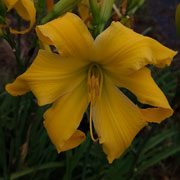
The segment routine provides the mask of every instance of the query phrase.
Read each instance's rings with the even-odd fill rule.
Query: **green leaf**
[[[0,16],[3,18],[5,18],[6,14],[6,8],[3,2],[1,1],[3,0],[0,0]]]
[[[150,159],[142,163],[139,167],[137,172],[138,174],[142,172],[143,170],[156,164],[162,160],[180,151],[180,146],[176,146],[178,147],[171,147],[167,149],[163,149],[163,151],[161,151],[158,153],[154,154],[154,156]]]
[[[179,37],[180,37],[180,2],[176,9],[175,19],[176,27],[176,31]]]
[[[72,165],[73,169],[77,166],[80,160],[83,156],[85,152],[86,152],[91,140],[90,137],[90,135],[88,134],[85,141],[77,148],[75,149],[75,153],[73,158]]]
[[[127,11],[129,16],[133,16],[138,9],[144,4],[145,0],[128,0],[127,7]]]
[[[174,135],[178,133],[177,131],[173,130],[168,130],[164,132],[162,132],[162,133],[157,135],[153,137],[147,142],[145,147],[145,151],[147,151],[154,147],[155,146],[160,143],[167,138]]]
[[[152,27],[149,27],[147,28],[140,34],[145,35],[148,33],[152,30]]]
[[[52,10],[42,19],[41,24],[44,24],[62,15],[67,12],[73,8],[74,8],[74,6],[78,4],[81,0],[61,0],[57,2],[54,6]]]
[[[63,167],[64,166],[64,162],[48,162],[50,163],[40,165],[40,166],[33,167],[26,170],[21,171],[13,173],[10,177],[10,180],[13,180],[20,177],[30,174],[36,171],[43,170],[51,168]]]

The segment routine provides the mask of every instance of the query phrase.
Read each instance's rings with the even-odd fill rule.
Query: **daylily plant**
[[[11,32],[15,34],[23,34],[29,32],[33,26],[35,22],[36,14],[36,10],[34,6],[34,4],[32,0],[3,0],[4,3],[7,7],[9,12],[13,7],[17,12],[24,20],[29,21],[30,21],[30,24],[28,28],[24,30],[21,31],[15,30],[11,28],[10,29]]]
[[[92,20],[92,14],[90,12],[90,7],[89,0],[81,0],[79,4],[78,5],[78,12],[81,18],[84,22],[84,23],[88,25],[91,24]],[[97,1],[99,8],[101,8],[103,1],[104,0],[99,0]]]
[[[53,105],[44,113],[44,125],[50,138],[59,152],[75,147],[81,143],[85,137],[84,133],[78,130],[82,117],[90,103],[90,131],[91,136],[94,141],[98,140],[103,145],[103,151],[107,154],[107,158],[110,163],[117,158],[127,149],[138,132],[149,122],[159,123],[166,118],[171,116],[173,112],[166,98],[154,81],[151,76],[150,70],[145,66],[149,64],[154,65],[161,68],[169,64],[177,52],[171,50],[152,39],[136,33],[119,22],[114,22],[94,40],[84,23],[79,17],[72,13],[68,13],[63,16],[56,19],[44,25],[37,26],[36,31],[38,36],[41,41],[49,45],[54,45],[59,53],[57,54],[44,50],[40,50],[36,58],[27,71],[18,77],[13,83],[6,86],[6,90],[11,94],[15,96],[25,94],[31,90],[36,97],[40,106],[53,103]],[[126,88],[132,92],[142,104],[148,104],[155,107],[142,109],[136,105],[117,88],[119,87]],[[92,130],[92,120],[99,139],[94,138]]]
[[[54,5],[54,0],[46,0],[47,8],[47,9],[49,13],[52,9]]]
[[[90,16],[89,11],[89,0],[82,0],[78,5],[78,11],[80,16],[84,22],[85,23],[89,20]]]

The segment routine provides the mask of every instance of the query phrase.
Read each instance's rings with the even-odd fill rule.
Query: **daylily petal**
[[[140,109],[141,112],[144,117],[143,119],[148,122],[160,123],[160,122],[169,117],[173,114],[173,109],[171,109],[170,105],[169,108],[154,108]]]
[[[76,130],[74,134],[66,141],[62,148],[62,151],[66,151],[74,148],[78,146],[84,141],[86,136],[85,135],[82,131],[78,130]]]
[[[46,43],[50,45],[54,45],[58,51],[61,55],[65,56],[84,57],[82,58],[87,59],[91,53],[91,47],[93,43],[93,39],[90,33],[87,28],[83,22],[77,15],[70,13],[66,13],[65,15],[47,23],[47,24],[39,26],[36,27],[36,31],[39,38],[41,40]]]
[[[39,43],[40,49],[47,50],[45,51],[51,52],[52,52],[52,51],[49,45],[46,44],[41,41],[39,41]]]
[[[82,61],[78,59],[74,58],[62,57],[59,55],[44,50],[40,50],[36,58],[33,63],[27,71],[23,74],[18,77],[13,83],[6,86],[6,90],[12,95],[16,96],[21,95],[31,90],[34,94],[38,100],[39,105],[43,105],[48,104],[53,102],[61,96],[71,91],[85,79],[87,75],[86,71],[86,64]]]
[[[78,6],[78,11],[80,16],[84,22],[89,18],[89,0],[82,0]]]
[[[64,151],[67,147],[71,147],[66,144],[68,139],[72,137],[79,125],[85,111],[88,105],[88,95],[87,90],[86,83],[85,81],[82,83],[75,89],[70,93],[67,94],[63,96],[52,105],[52,107],[45,112],[44,117],[45,118],[44,125],[51,140],[54,144],[59,152]],[[74,145],[78,144],[77,141],[76,137],[77,137],[81,134],[75,134],[74,136],[77,142],[73,142]],[[81,141],[80,139],[79,144]]]
[[[9,5],[6,7],[15,8],[18,14],[25,20],[30,21],[29,29],[28,27],[27,29],[20,31],[15,30],[11,28],[10,27],[10,31],[15,34],[23,34],[28,32],[33,26],[35,22],[36,14],[36,9],[35,9],[33,1],[29,0],[20,0],[16,1],[16,3],[10,6]]]
[[[9,12],[14,6],[17,2],[19,0],[2,0],[4,4],[5,4],[8,9]]]
[[[31,4],[29,5],[34,7],[34,5],[32,1],[30,0],[18,0],[14,7],[18,13],[24,20],[29,21],[30,19],[30,15],[28,11],[28,8],[27,10],[25,6],[27,2],[28,3],[29,3]],[[30,8],[29,11],[31,11]]]
[[[149,122],[155,122],[159,123],[166,118],[170,117],[173,113],[173,111],[170,106],[165,96],[158,86],[156,84],[151,76],[151,72],[148,68],[144,67],[138,71],[128,76],[122,76],[117,79],[112,79],[117,86],[126,88],[136,95],[137,99],[142,103],[144,104],[148,104],[159,108],[151,108],[143,109],[141,110],[144,115],[144,119]]]
[[[120,91],[105,77],[105,80],[103,86],[102,96],[98,100],[95,105],[93,109],[93,115],[94,125],[98,135],[101,144],[103,144],[103,149],[107,156],[109,163],[110,163],[115,159],[119,157],[129,146],[136,135],[147,123],[142,119],[142,116],[137,106],[135,105]]]
[[[112,24],[102,33],[95,39],[94,45],[97,50],[96,61],[102,64],[105,69],[117,75],[128,74],[132,73],[140,69],[148,64],[152,64],[158,67],[163,67],[166,65],[170,65],[171,61],[177,52],[165,47],[155,40],[152,39],[139,34],[121,24],[120,22],[112,22]]]

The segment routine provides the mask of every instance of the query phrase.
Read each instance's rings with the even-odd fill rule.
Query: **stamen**
[[[91,78],[91,88],[94,89],[95,87],[95,78],[94,74]]]
[[[92,108],[95,104],[97,100],[98,97],[101,96],[102,89],[103,83],[103,73],[101,69],[98,64],[91,64],[88,70],[88,83],[87,81],[88,89],[88,95],[90,103],[90,123],[89,121],[90,128],[90,132],[91,138],[94,142],[98,141],[98,137],[96,140],[93,135],[92,118]]]
[[[90,133],[91,139],[95,142],[99,141],[98,140],[98,138],[95,139],[93,135],[92,124],[92,102],[90,105],[90,123],[89,121],[90,127]]]
[[[98,64],[91,64],[88,70],[88,84],[87,82],[88,88],[88,93],[90,102],[95,103],[96,97],[100,96],[101,94],[103,83],[103,73],[101,69]]]
[[[95,103],[95,100],[96,96],[95,89],[92,89],[92,93],[91,98],[92,96],[91,102],[94,106]]]
[[[97,97],[99,94],[99,79],[97,77],[95,80],[95,89],[96,91],[95,90]]]

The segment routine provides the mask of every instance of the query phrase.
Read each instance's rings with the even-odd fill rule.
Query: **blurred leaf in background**
[[[176,27],[176,31],[179,37],[180,37],[180,4],[179,4],[176,9],[175,19]]]

